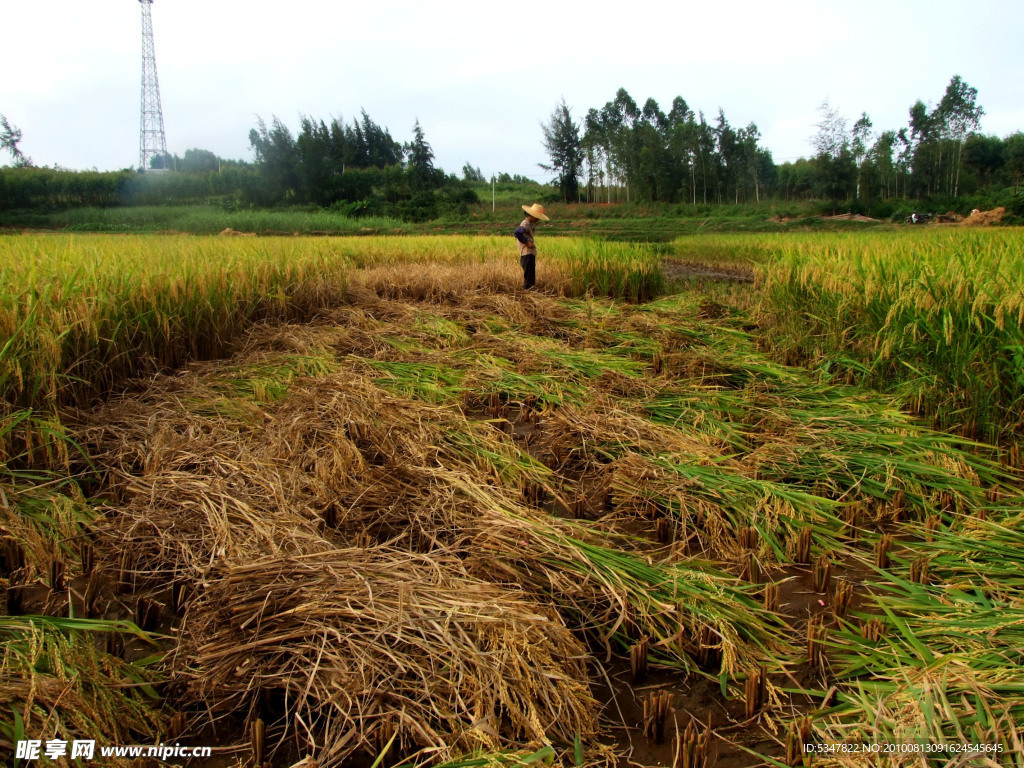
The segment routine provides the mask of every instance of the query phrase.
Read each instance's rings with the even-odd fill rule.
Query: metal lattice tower
[[[167,152],[153,38],[151,11],[152,0],[139,0],[142,10],[142,72],[141,95],[140,148],[139,166],[142,171],[149,170],[150,160],[155,156],[166,156]]]

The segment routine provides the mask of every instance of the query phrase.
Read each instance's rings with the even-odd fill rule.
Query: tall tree
[[[650,97],[645,103],[640,117],[633,129],[636,152],[636,176],[638,196],[646,197],[649,201],[672,199],[678,185],[673,179],[672,161],[667,152],[665,135],[668,125],[668,120],[654,99]]]
[[[296,146],[299,162],[296,170],[300,181],[301,197],[304,201],[316,203],[320,205],[329,205],[333,200],[331,194],[331,180],[341,169],[335,167],[331,150],[331,132],[323,120],[317,121],[305,116],[300,117],[300,131],[296,141]]]
[[[482,172],[479,167],[475,167],[467,161],[462,168],[463,180],[469,182],[482,182],[486,180]]]
[[[974,184],[974,189],[968,190],[966,182],[962,187],[966,192],[973,191],[978,187],[994,184],[1000,170],[1005,167],[1006,163],[1004,156],[1004,141],[995,136],[985,136],[974,132],[964,141],[963,158],[964,168],[972,172],[968,174]]]
[[[868,154],[868,141],[872,127],[872,123],[866,112],[862,112],[861,117],[855,122],[852,132],[850,146],[854,161],[857,167],[856,194],[856,199],[861,200],[861,185],[863,165]]]
[[[1009,175],[1015,188],[1019,190],[1024,174],[1024,132],[1018,131],[1005,139],[1003,153],[1006,171]]]
[[[0,150],[7,150],[11,155],[15,166],[21,167],[31,165],[31,159],[26,157],[18,146],[22,139],[22,131],[15,126],[12,126],[5,115],[0,114]]]
[[[838,110],[830,105],[827,98],[819,107],[820,121],[814,125],[819,130],[810,140],[818,156],[825,156],[835,159],[840,157],[844,151],[849,151],[849,141],[846,126],[846,118],[841,115]]]
[[[299,154],[296,141],[287,127],[275,116],[272,123],[272,127],[268,129],[261,117],[256,128],[252,129],[249,134],[250,144],[254,151],[256,164],[260,171],[262,191],[260,203],[273,204],[294,197],[299,187],[298,167],[299,163]]]
[[[977,89],[968,85],[959,75],[955,75],[951,80],[941,101],[936,110],[942,121],[949,137],[955,144],[955,180],[952,186],[952,195],[958,195],[960,174],[964,141],[970,132],[978,130],[981,118],[984,114],[983,108],[977,104]]]
[[[719,174],[721,159],[716,150],[715,134],[714,130],[706,120],[702,111],[699,114],[699,121],[696,132],[696,160],[700,169],[699,177],[702,188],[703,203],[708,204],[709,185],[714,194],[720,195]]]
[[[380,126],[372,121],[366,112],[362,109],[361,133],[364,139],[367,155],[367,165],[379,168],[383,168],[401,163],[402,158],[402,146],[392,138],[387,128]]]
[[[743,154],[745,168],[750,180],[753,184],[755,201],[760,203],[760,189],[765,166],[763,150],[758,147],[758,143],[761,137],[759,130],[753,121],[748,126],[738,132],[738,137]]]
[[[934,184],[938,175],[937,171],[941,156],[941,149],[939,145],[940,129],[936,122],[936,117],[921,100],[917,100],[909,109],[909,138],[912,155],[912,180],[915,196],[932,193],[935,189]]]
[[[869,161],[876,168],[879,184],[879,195],[883,200],[896,196],[893,186],[896,180],[896,170],[894,154],[897,143],[897,132],[889,130],[879,134],[869,153]]]
[[[815,159],[818,172],[817,191],[823,197],[835,203],[849,196],[851,187],[855,186],[856,168],[846,127],[846,119],[826,101],[818,108],[822,118],[816,125],[818,132],[811,140],[817,152]]]
[[[583,153],[579,127],[573,120],[570,109],[563,99],[553,112],[548,123],[542,123],[545,148],[551,161],[550,165],[540,165],[546,170],[552,171],[556,174],[559,187],[564,200],[568,202],[577,199],[579,191],[579,181],[583,165]]]
[[[430,144],[426,141],[424,132],[417,118],[413,128],[413,139],[407,147],[407,163],[413,186],[420,189],[434,186],[434,155]]]
[[[728,122],[724,114],[724,110],[720,108],[718,113],[717,124],[715,130],[718,154],[722,163],[724,193],[728,195],[731,187],[733,192],[734,202],[738,204],[740,185],[744,171],[745,159],[740,137]]]

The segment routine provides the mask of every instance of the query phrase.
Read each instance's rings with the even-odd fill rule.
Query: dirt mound
[[[1006,212],[1005,208],[1001,206],[989,211],[981,211],[974,209],[968,217],[960,223],[965,226],[987,226],[999,223],[1002,219]]]
[[[251,237],[255,236],[255,233],[244,232],[240,232],[228,227],[218,233],[220,237],[221,236],[236,236]]]

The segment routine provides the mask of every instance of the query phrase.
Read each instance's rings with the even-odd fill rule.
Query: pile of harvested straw
[[[555,613],[526,599],[517,589],[497,586],[468,576],[456,559],[413,555],[392,549],[349,548],[296,557],[268,557],[244,563],[222,562],[210,573],[201,596],[190,605],[170,674],[183,702],[193,702],[214,717],[245,715],[264,718],[281,741],[290,737],[325,764],[335,764],[359,749],[378,750],[396,734],[403,753],[424,749],[442,758],[474,749],[593,736],[597,728],[595,706],[589,695],[584,650]],[[264,710],[267,700],[281,703],[274,720]]]

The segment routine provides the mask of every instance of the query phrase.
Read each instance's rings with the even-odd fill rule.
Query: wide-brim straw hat
[[[549,221],[549,217],[544,213],[544,209],[542,205],[535,203],[532,206],[522,205],[522,209],[531,216],[538,219]]]

